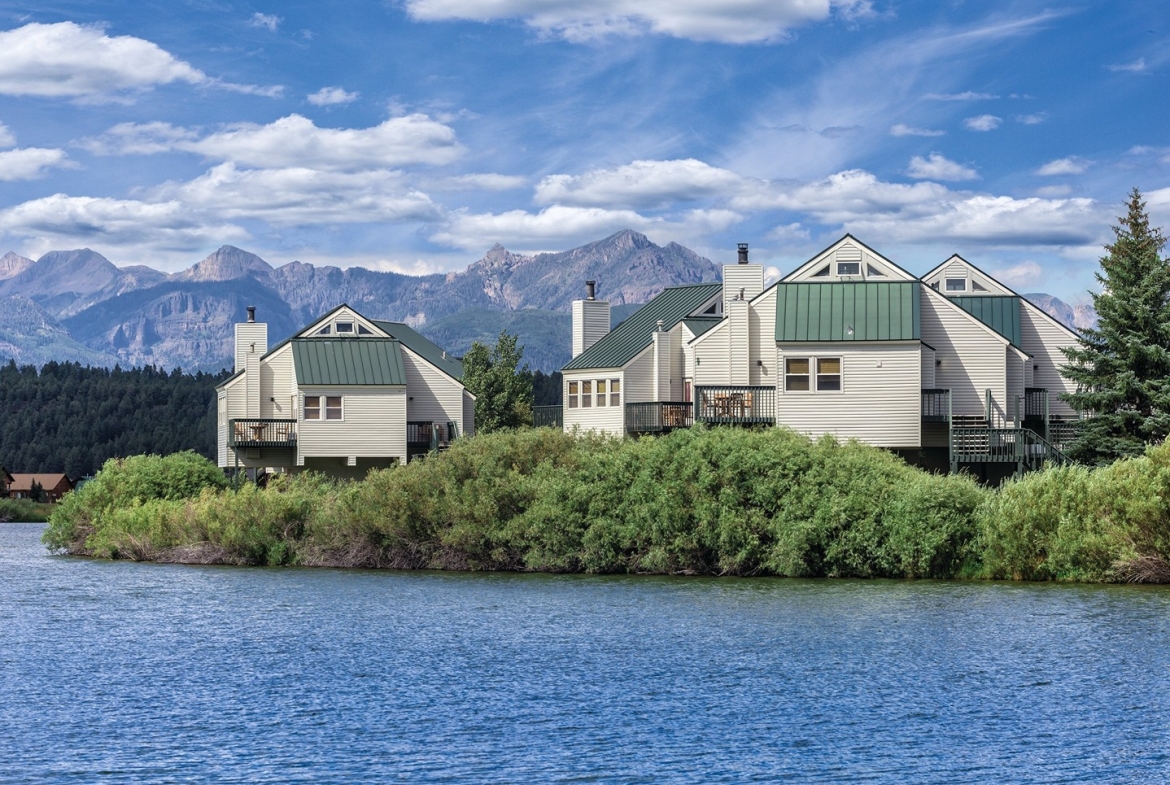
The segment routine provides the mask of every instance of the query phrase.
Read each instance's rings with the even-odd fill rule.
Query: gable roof
[[[847,233],[811,257],[787,275],[781,278],[781,282],[787,282],[804,272],[815,263],[829,263],[826,257],[837,248],[847,242],[852,244],[871,255],[882,264],[890,267],[893,272],[901,275],[903,280],[917,280],[917,276],[915,276],[904,269],[849,233]]]
[[[418,355],[437,368],[458,381],[462,380],[463,370],[462,361],[424,337],[406,324],[388,321],[372,320],[373,324],[393,338],[397,339],[408,349]]]
[[[298,385],[313,386],[351,385],[358,386],[387,385],[406,385],[406,376],[398,341],[384,338],[341,339],[335,340],[318,338],[308,339],[292,339],[292,349],[296,377]]]
[[[921,339],[921,281],[881,282],[780,283],[777,291],[775,336],[776,342],[891,341]]]
[[[685,318],[681,321],[691,332],[695,338],[704,334],[722,322],[724,317],[704,316],[694,317]]]
[[[563,367],[563,371],[585,369],[622,367],[650,344],[658,321],[662,321],[668,330],[722,292],[722,282],[709,283],[668,288],[641,307],[615,328]]]
[[[51,490],[64,481],[71,489],[73,485],[65,473],[32,473],[28,474],[13,474],[9,475],[12,479],[10,492],[30,492],[33,482],[38,483],[44,490]]]
[[[993,296],[997,294],[1004,296],[1018,296],[1018,293],[958,254],[952,254],[949,258],[925,274],[920,278],[925,282],[940,274],[945,278],[945,271],[954,265],[959,264],[964,266],[970,271],[976,273],[1000,291],[986,291],[982,296]],[[973,287],[968,291],[975,291]]]
[[[980,295],[974,296],[964,295],[948,297],[952,301],[1009,340],[1014,347],[1021,346],[1021,333],[1020,296]]]

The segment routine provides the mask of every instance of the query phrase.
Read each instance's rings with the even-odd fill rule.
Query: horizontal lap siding
[[[749,361],[750,385],[771,385],[776,383],[776,372],[775,363],[776,353],[775,332],[777,287],[772,287],[769,291],[751,303],[749,316],[750,324],[750,348]]]
[[[811,343],[779,345],[778,352],[781,363],[785,357],[840,357],[842,361],[842,392],[785,392],[782,378],[777,393],[777,423],[815,438],[829,433],[841,440],[855,439],[876,446],[906,448],[917,448],[920,444],[921,412],[921,347],[917,342],[904,344],[884,343],[869,344]],[[812,367],[811,386],[815,387],[815,367]]]
[[[261,370],[260,410],[262,418],[296,418],[296,413],[293,398],[295,393],[294,372],[291,344],[287,344],[262,361]]]
[[[1017,423],[1023,418],[1023,403],[1021,399],[1024,394],[1024,361],[1015,350],[1009,347],[1006,351],[1008,400],[1007,414],[1009,418]]]
[[[706,385],[726,385],[730,383],[730,346],[729,342],[730,330],[729,320],[725,320],[702,336],[700,340],[693,345],[696,364],[694,370],[694,382],[695,386]]]
[[[619,369],[601,369],[563,372],[563,419],[565,432],[570,432],[577,428],[584,432],[594,431],[620,435],[624,434],[624,403],[629,400],[625,380],[626,375]],[[568,385],[570,381],[580,381],[589,380],[595,384],[598,379],[612,380],[617,379],[622,380],[622,405],[599,407],[595,405],[588,408],[581,407],[569,408],[569,400]],[[596,388],[594,387],[592,402],[596,403]]]
[[[1050,415],[1072,416],[1076,413],[1068,404],[1058,399],[1060,392],[1072,393],[1076,392],[1076,385],[1061,375],[1059,368],[1068,362],[1060,348],[1078,346],[1076,338],[1064,329],[1053,323],[1032,304],[1025,301],[1021,303],[1021,348],[1032,356],[1032,364],[1037,367],[1033,370],[1031,387],[1048,388],[1050,395]]]
[[[407,383],[407,420],[444,423],[451,422],[461,423],[463,418],[463,385],[429,363],[403,345],[401,352]]]
[[[475,400],[470,392],[464,390],[462,398],[463,402],[463,421],[462,423],[463,435],[472,437],[475,433],[475,421],[474,417],[475,411]]]
[[[922,341],[934,347],[939,364],[935,367],[935,387],[952,390],[952,410],[955,415],[982,415],[985,410],[985,389],[991,389],[995,404],[1001,413],[1007,411],[1005,339],[998,337],[976,319],[932,290],[926,289],[922,297]]]
[[[406,421],[407,404],[405,387],[320,387],[300,389],[303,395],[343,396],[343,421],[313,420],[300,422],[298,426],[298,453],[304,457],[396,457],[405,462],[406,454]]]

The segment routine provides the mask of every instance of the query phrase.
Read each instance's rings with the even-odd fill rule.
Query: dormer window
[[[338,334],[354,334],[354,322],[339,322],[336,323],[336,329]]]
[[[986,291],[988,290],[977,281],[972,281],[972,285],[973,291]]]
[[[967,282],[965,278],[947,278],[945,281],[945,287],[947,292],[963,292],[967,291]]]
[[[837,274],[839,277],[858,276],[861,274],[860,266],[860,262],[837,262]]]

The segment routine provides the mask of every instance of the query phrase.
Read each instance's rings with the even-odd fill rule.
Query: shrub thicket
[[[47,520],[47,505],[36,503],[28,499],[18,499],[0,498],[0,522],[43,522]]]

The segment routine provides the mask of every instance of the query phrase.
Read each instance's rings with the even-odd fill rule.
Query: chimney
[[[261,356],[267,353],[268,345],[267,324],[255,322],[255,306],[247,306],[247,321],[235,324],[235,372],[245,371],[245,417],[257,418],[262,416],[261,405],[259,362]]]
[[[726,315],[728,311],[728,304],[734,301],[751,300],[763,291],[763,265],[748,263],[748,243],[737,243],[738,257],[736,264],[727,264],[723,266],[722,274],[723,280],[723,310]]]
[[[748,249],[749,247],[748,243],[738,243],[738,264],[748,264]]]
[[[256,306],[247,306],[246,310],[247,312],[247,323],[255,323],[255,318]]]
[[[586,285],[586,299],[572,301],[572,357],[577,357],[609,332],[611,324],[610,303],[596,299],[596,280],[587,280]]]

